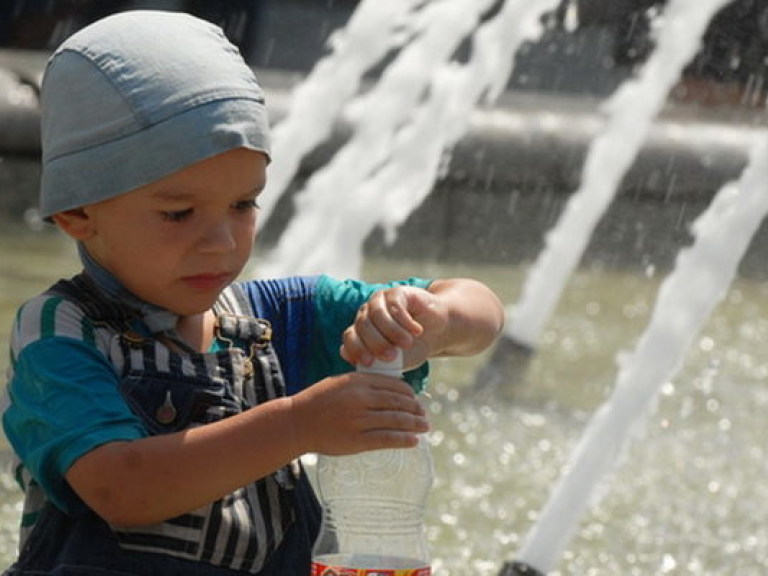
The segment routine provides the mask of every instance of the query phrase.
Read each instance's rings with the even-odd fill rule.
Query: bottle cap
[[[402,349],[396,347],[396,355],[394,359],[390,361],[386,361],[375,358],[370,366],[357,365],[357,369],[359,372],[380,374],[398,377],[402,376],[403,368],[403,356]]]

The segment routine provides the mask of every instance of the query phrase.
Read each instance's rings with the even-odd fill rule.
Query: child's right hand
[[[417,434],[426,432],[429,427],[424,409],[418,401],[409,385],[398,379],[380,375],[353,372],[324,379],[291,398],[293,415],[294,431],[301,453],[314,452],[332,455],[350,454],[375,449],[411,447],[417,444]]]

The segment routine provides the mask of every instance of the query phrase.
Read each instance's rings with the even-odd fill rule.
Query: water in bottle
[[[418,445],[413,448],[376,450],[348,456],[319,456],[317,463],[317,484],[323,511],[321,530],[313,550],[312,576],[429,576],[431,571],[423,524],[424,510],[433,477],[433,467],[428,443],[425,435],[420,435]],[[390,363],[376,362],[373,366],[359,370],[400,377],[402,373],[402,357]]]

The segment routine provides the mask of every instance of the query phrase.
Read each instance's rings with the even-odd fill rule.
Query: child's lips
[[[226,272],[220,273],[205,273],[188,276],[182,278],[183,282],[196,289],[205,291],[212,290],[217,290],[222,288],[228,284],[232,279],[233,274]]]

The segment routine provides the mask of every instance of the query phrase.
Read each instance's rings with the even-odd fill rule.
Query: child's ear
[[[94,235],[93,223],[87,212],[82,208],[77,208],[52,215],[52,219],[56,225],[68,235],[76,240],[82,241],[90,239]]]

